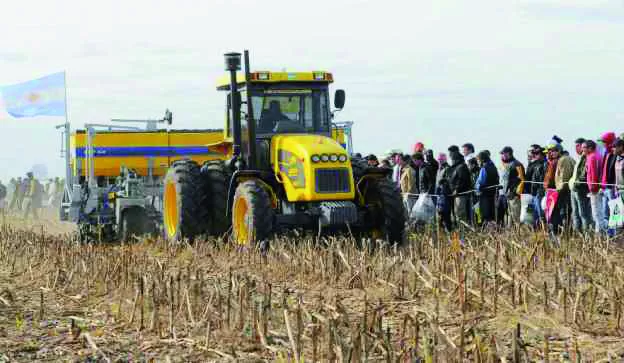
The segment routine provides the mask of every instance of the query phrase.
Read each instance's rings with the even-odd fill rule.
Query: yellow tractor
[[[164,181],[163,222],[166,235],[170,240],[191,239],[203,235],[221,235],[231,230],[231,237],[236,244],[251,246],[268,239],[274,232],[294,228],[333,230],[343,228],[375,238],[387,239],[390,243],[400,243],[404,240],[405,214],[401,196],[397,186],[388,177],[388,170],[368,167],[365,160],[352,158],[336,139],[332,127],[333,114],[329,100],[329,85],[334,81],[331,73],[319,71],[307,72],[250,72],[249,67],[249,55],[244,51],[245,70],[241,73],[241,53],[225,53],[225,65],[229,75],[218,81],[217,89],[226,93],[226,121],[223,140],[207,145],[208,150],[224,156],[219,160],[206,161],[202,166],[191,160],[181,160],[174,163],[168,171]],[[344,106],[345,92],[337,89],[334,96],[334,107],[339,110]]]

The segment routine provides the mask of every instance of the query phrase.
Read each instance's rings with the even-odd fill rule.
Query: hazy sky
[[[89,122],[104,122],[113,117],[136,118],[161,117],[167,107],[173,111],[175,128],[222,128],[225,97],[214,89],[215,80],[223,71],[223,52],[250,49],[252,69],[327,70],[334,72],[334,87],[347,90],[346,108],[336,119],[355,121],[354,140],[356,151],[380,153],[392,147],[407,149],[416,141],[423,141],[436,151],[471,140],[478,147],[496,151],[507,143],[517,149],[522,158],[529,143],[546,143],[555,132],[564,139],[568,148],[576,136],[596,137],[604,130],[624,131],[624,0],[557,0],[393,1],[319,0],[314,2],[209,0],[203,1],[4,1],[0,15],[0,85],[17,83],[63,70],[67,71],[69,118],[74,128]],[[53,126],[63,122],[62,118],[13,119],[0,109],[0,178],[23,173],[35,163],[48,163],[51,173],[62,174],[62,161],[59,157],[60,135]]]

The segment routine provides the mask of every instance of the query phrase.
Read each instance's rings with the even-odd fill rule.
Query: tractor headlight
[[[321,161],[324,162],[328,162],[329,160],[329,156],[326,154],[322,154],[321,157]]]
[[[339,161],[342,162],[346,162],[347,160],[347,156],[345,154],[341,154],[338,158]]]
[[[319,155],[313,155],[311,156],[311,160],[313,163],[317,163],[321,161],[321,159]]]
[[[338,156],[335,154],[331,154],[330,157],[329,156],[331,162],[335,162],[338,161]]]

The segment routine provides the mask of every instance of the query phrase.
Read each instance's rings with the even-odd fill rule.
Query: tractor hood
[[[354,198],[354,187],[351,167],[346,150],[337,142],[333,139],[322,135],[298,134],[283,134],[274,136],[271,141],[271,161],[275,173],[283,183],[287,195],[287,199],[291,202],[299,202],[329,200],[348,200]]]

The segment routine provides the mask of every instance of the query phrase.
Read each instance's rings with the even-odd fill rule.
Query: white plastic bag
[[[531,225],[534,223],[533,204],[532,205],[533,197],[531,194],[521,194],[521,204],[520,223]]]
[[[613,229],[619,229],[624,227],[624,201],[622,196],[619,197],[608,202],[608,205],[610,213],[608,225],[608,228]]]
[[[425,194],[421,194],[415,204],[412,208],[410,212],[410,218],[411,222],[418,223],[428,223],[432,221],[436,213],[436,209],[431,196],[426,193]]]

